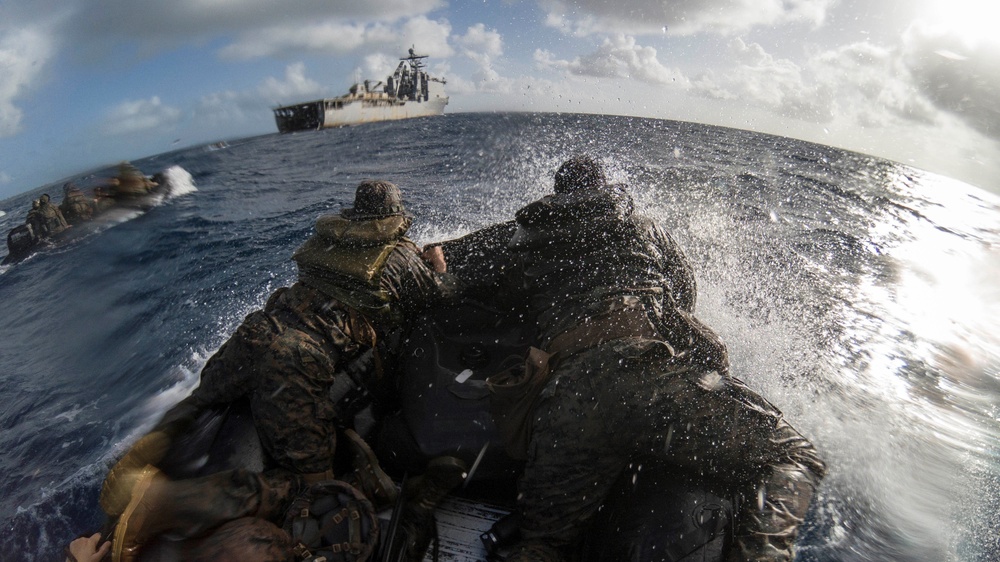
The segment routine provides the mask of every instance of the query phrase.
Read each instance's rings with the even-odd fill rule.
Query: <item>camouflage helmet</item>
[[[554,193],[568,193],[580,189],[603,187],[607,185],[607,179],[602,165],[591,157],[579,155],[569,159],[560,166],[555,175]]]
[[[403,204],[401,192],[397,186],[389,182],[381,180],[364,180],[357,186],[353,208],[344,209],[340,214],[350,220],[361,220],[378,219],[393,216],[409,216]]]

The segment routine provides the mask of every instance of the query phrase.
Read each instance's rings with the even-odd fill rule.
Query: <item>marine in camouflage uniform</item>
[[[277,468],[258,475],[241,469],[182,482],[159,482],[157,494],[169,504],[161,518],[131,542],[140,544],[155,533],[167,531],[189,537],[197,536],[223,522],[249,516],[277,522],[305,483],[332,478],[339,425],[349,425],[351,412],[342,412],[332,390],[338,378],[348,377],[348,368],[374,375],[382,359],[378,344],[399,319],[394,310],[413,309],[438,299],[443,285],[419,257],[417,247],[404,236],[412,220],[403,207],[398,188],[388,182],[366,181],[358,187],[354,208],[318,219],[316,235],[299,248],[293,257],[299,266],[299,282],[274,292],[262,310],[250,314],[234,334],[203,367],[199,388],[165,415],[163,420],[111,471],[102,491],[102,507],[112,518],[124,510],[119,489],[135,480],[135,465],[155,465],[172,439],[190,429],[201,412],[248,397],[255,426],[265,450]],[[135,504],[135,493],[126,497]]]
[[[32,200],[32,209],[27,213],[25,222],[29,227],[35,241],[46,236],[44,220],[39,212],[40,202],[38,199]]]
[[[672,283],[675,246],[654,223],[633,213],[631,200],[619,187],[607,186],[600,165],[588,158],[576,158],[563,165],[556,176],[556,193],[521,209],[516,216],[518,228],[508,247],[522,257],[524,281],[538,315],[541,348],[554,356],[550,358],[551,377],[543,390],[533,423],[525,471],[519,483],[519,507],[522,512],[521,540],[507,562],[565,560],[628,462],[645,456],[683,473],[719,479],[746,496],[737,515],[733,559],[749,561],[792,561],[795,536],[826,468],[809,442],[786,423],[777,409],[729,374],[727,352],[718,337],[692,315],[694,299]],[[757,490],[763,491],[763,505],[758,506]]]
[[[70,226],[58,208],[51,204],[49,194],[43,194],[39,199],[38,216],[36,222],[40,224],[44,232],[43,237],[50,237],[63,231]]]
[[[71,182],[63,185],[64,193],[64,197],[59,206],[59,209],[68,223],[74,225],[91,220],[94,213],[94,206],[93,201],[86,196],[83,191]]]

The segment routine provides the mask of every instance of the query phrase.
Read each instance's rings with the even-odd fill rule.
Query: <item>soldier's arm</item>
[[[728,351],[726,345],[714,331],[692,314],[672,305],[668,294],[661,319],[663,323],[662,330],[667,339],[678,351],[686,354],[692,358],[692,362],[707,370],[714,370],[722,374],[727,374],[729,369]]]
[[[422,258],[420,248],[408,239],[404,238],[399,242],[386,262],[380,278],[380,288],[387,293],[392,304],[399,307],[408,315],[419,311],[435,304],[443,299],[451,297],[456,292],[454,276],[445,272],[440,273],[433,270],[430,265]]]
[[[448,272],[456,277],[460,283],[459,288],[462,293],[482,302],[497,305],[517,304],[522,300],[519,295],[521,288],[521,266],[516,254],[507,247],[517,227],[516,221],[512,220],[489,226],[456,239],[440,243],[448,266]]]
[[[202,412],[210,408],[226,406],[249,394],[255,387],[255,360],[262,346],[267,346],[267,317],[265,312],[257,311],[248,316],[234,334],[206,363],[201,372],[199,386],[186,398],[169,410],[153,431],[163,431],[173,437],[186,432]]]
[[[654,223],[652,228],[653,240],[660,254],[662,266],[661,271],[668,281],[670,286],[665,288],[671,295],[676,305],[682,310],[693,314],[697,296],[697,288],[693,268],[680,246],[673,239],[662,227]]]

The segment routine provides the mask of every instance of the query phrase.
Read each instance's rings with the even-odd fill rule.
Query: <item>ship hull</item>
[[[366,100],[358,99],[345,102],[337,98],[323,99],[275,109],[275,116],[277,127],[280,133],[315,130],[348,126],[371,122],[386,121],[442,115],[448,102],[448,96],[438,96],[426,101],[402,101],[387,99]]]
[[[345,105],[339,109],[325,109],[321,128],[328,128],[339,127],[371,122],[407,119],[419,117],[435,116],[443,114],[448,98],[439,98],[422,102],[408,102],[392,104],[386,103],[374,103],[363,101],[356,101]]]
[[[427,56],[415,54],[411,48],[408,57],[402,59],[395,72],[383,82],[379,82],[373,86],[366,80],[351,87],[349,93],[335,98],[326,98],[297,104],[278,107],[273,110],[278,130],[282,133],[340,127],[372,122],[397,120],[442,115],[449,99],[444,90],[445,80],[432,77],[426,72],[422,60]]]

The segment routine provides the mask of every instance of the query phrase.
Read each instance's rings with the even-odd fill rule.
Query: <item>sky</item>
[[[747,129],[825,144],[891,159],[1000,193],[1000,32],[1000,3],[990,0],[177,0],[166,2],[125,0],[0,0],[0,199],[95,168],[195,145],[276,132],[272,107],[342,94],[358,78],[384,79],[411,46],[427,56],[430,73],[447,81],[448,113],[478,111],[580,112],[660,118]]]

